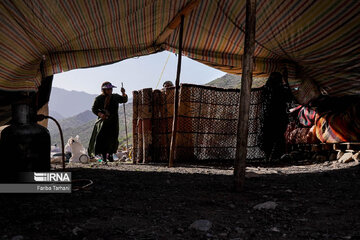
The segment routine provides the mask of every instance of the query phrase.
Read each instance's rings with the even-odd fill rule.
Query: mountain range
[[[225,75],[210,82],[204,85],[209,86],[210,86],[222,88],[241,88],[241,75],[227,74],[225,74]],[[267,79],[268,78],[262,77],[253,77],[252,88],[258,88],[264,85]]]
[[[68,118],[76,115],[87,110],[90,110],[95,98],[98,95],[77,91],[69,91],[61,88],[53,87],[51,93],[49,104],[50,115],[58,119]]]
[[[97,116],[92,113],[91,108],[94,100],[97,95],[85,93],[86,92],[70,91],[54,87],[52,90],[51,97],[49,103],[49,115],[57,119],[62,129],[64,138],[65,144],[69,138],[79,135],[82,144],[87,148]],[[120,145],[126,143],[125,124],[123,107],[119,106],[119,137]],[[52,145],[56,144],[60,147],[60,134],[57,125],[51,120],[49,120],[48,127],[51,137]],[[132,99],[129,99],[129,101],[126,105],[126,113],[129,142],[130,144],[132,140]]]
[[[80,139],[85,148],[86,146],[87,148],[93,128],[95,122],[97,118],[91,111],[91,108],[94,100],[97,95],[76,91],[70,91],[54,87],[52,90],[51,97],[49,103],[49,115],[55,117],[59,122],[62,128],[64,137],[65,144],[70,137],[80,136]],[[241,76],[229,74],[225,74],[225,75],[210,82],[204,85],[224,88],[240,88],[241,82]],[[120,145],[124,145],[126,142],[124,114],[122,106],[119,106],[119,139]],[[130,145],[132,142],[132,102],[130,98],[129,101],[126,105],[126,114],[129,143]],[[48,128],[51,135],[52,144],[56,144],[60,147],[60,136],[59,131],[55,123],[49,120]],[[252,87],[260,87],[265,84],[266,78],[254,78]]]

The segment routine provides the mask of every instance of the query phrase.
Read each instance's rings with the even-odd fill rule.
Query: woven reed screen
[[[240,91],[233,89],[225,89],[187,84],[182,84],[180,90],[176,155],[175,161],[179,163],[192,162],[200,162],[212,161],[226,162],[233,161],[235,156],[238,110]],[[133,136],[134,156],[136,161],[141,163],[152,162],[168,162],[172,125],[173,114],[174,88],[168,88],[164,91],[147,89],[133,92]],[[264,159],[264,153],[258,146],[257,138],[262,118],[261,88],[257,89],[253,89],[251,94],[248,145],[248,152],[247,157],[248,161],[258,161]]]

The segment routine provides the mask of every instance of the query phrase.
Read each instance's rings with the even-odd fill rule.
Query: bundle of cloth
[[[293,115],[290,119],[294,119],[288,124],[285,134],[286,144],[295,144],[314,143],[318,143],[319,141],[316,135],[315,127],[314,122],[315,124],[315,119],[317,115],[315,110],[305,106],[300,105],[290,110],[290,114]]]
[[[316,138],[315,126],[309,127],[301,127],[297,126],[296,122],[290,122],[285,133],[285,137],[287,145],[288,144],[295,144],[314,143],[318,143],[319,141],[317,137]]]
[[[359,102],[349,105],[344,105],[344,111],[340,112],[328,112],[323,114],[319,114],[316,116],[315,125],[316,135],[319,140],[324,143],[329,143],[352,142],[360,142],[360,103]]]
[[[315,107],[307,106],[302,106],[300,105],[290,110],[291,114],[297,114],[296,120],[291,122],[288,126],[285,135],[286,142],[289,144],[312,143],[322,142],[323,143],[360,142],[360,102],[358,97],[346,98],[327,99],[327,101],[323,101]]]

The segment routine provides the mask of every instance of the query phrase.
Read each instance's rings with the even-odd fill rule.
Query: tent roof
[[[245,14],[245,1],[233,0],[178,0],[174,1],[156,0],[121,0],[97,1],[79,0],[75,1],[57,0],[0,1],[0,90],[36,90],[41,82],[40,62],[44,61],[44,72],[46,76],[73,69],[112,63],[131,57],[149,54],[163,50],[176,51],[179,31],[176,27],[176,19],[181,11],[186,14],[184,28],[184,55],[230,73],[241,73],[244,36]],[[360,94],[360,0],[296,0],[292,1],[274,0],[257,0],[255,66],[255,73],[262,75],[287,69],[290,85],[294,87],[308,84],[317,86],[324,92],[333,96]]]

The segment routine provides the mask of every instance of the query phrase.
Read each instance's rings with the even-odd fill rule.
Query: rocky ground
[[[328,162],[318,163],[302,161],[291,167],[284,164],[273,167],[266,166],[256,167],[248,167],[244,192],[238,193],[232,192],[232,168],[226,167],[192,166],[180,166],[170,169],[163,165],[134,165],[127,163],[115,163],[107,165],[96,163],[85,165],[78,164],[68,165],[67,170],[73,172],[73,179],[89,179],[93,181],[92,185],[85,189],[68,194],[0,194],[0,239],[179,239],[360,239],[360,166],[354,162],[346,163]],[[73,184],[74,188],[87,182]],[[60,165],[52,166],[60,170]]]

